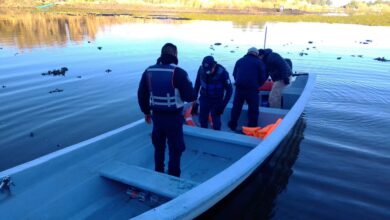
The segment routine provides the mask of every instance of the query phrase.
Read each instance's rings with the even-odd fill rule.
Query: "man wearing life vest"
[[[230,79],[229,74],[224,67],[216,62],[212,56],[206,56],[203,60],[201,65],[198,70],[197,76],[194,89],[196,97],[197,97],[200,89],[199,108],[199,120],[201,127],[206,128],[208,127],[208,122],[209,114],[211,114],[212,122],[213,129],[217,130],[221,130],[221,116],[226,106],[229,101],[232,94],[232,87]]]
[[[233,107],[231,113],[231,118],[228,125],[231,130],[235,130],[237,126],[238,120],[240,116],[244,102],[246,102],[248,106],[248,127],[258,127],[259,103],[259,93],[258,88],[263,85],[268,77],[265,72],[264,66],[263,62],[259,59],[258,54],[258,50],[254,47],[251,48],[249,48],[247,54],[236,62],[233,73],[233,76],[235,80],[235,86],[236,86],[233,103]]]
[[[273,82],[272,88],[269,95],[269,103],[270,107],[275,108],[282,108],[282,93],[285,87],[290,84],[290,79],[292,75],[292,63],[290,59],[285,59],[277,53],[273,52],[272,49],[259,49],[259,56],[264,62],[266,68],[266,72],[270,75]]]
[[[156,64],[147,68],[143,74],[139,85],[138,94],[138,100],[141,110],[145,115],[145,120],[149,125],[153,120],[152,142],[155,149],[155,170],[158,172],[164,172],[165,150],[167,141],[169,150],[168,174],[179,177],[181,172],[180,167],[180,159],[185,147],[183,136],[183,116],[182,114],[184,101],[191,102],[195,100],[194,96],[192,83],[189,79],[187,72],[179,67],[178,68],[177,50],[176,46],[170,43],[166,43],[162,48],[161,55]]]

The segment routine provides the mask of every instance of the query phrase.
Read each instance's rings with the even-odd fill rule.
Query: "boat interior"
[[[150,139],[152,126],[145,124],[142,120],[132,123],[125,128],[121,128],[61,150],[31,162],[32,167],[10,175],[14,184],[7,193],[0,193],[0,218],[13,219],[128,219],[170,200],[203,182],[228,167],[259,144],[263,140],[230,131],[226,125],[230,116],[231,104],[229,104],[222,117],[223,126],[221,131],[189,126],[184,126],[184,136],[186,147],[181,160],[182,173],[180,178],[175,177],[154,171],[154,149]],[[294,82],[290,88],[283,96],[286,109],[276,109],[260,106],[259,125],[264,126],[274,122],[279,118],[283,118],[299,96],[302,89],[298,82]],[[238,124],[246,125],[247,110],[245,104]],[[166,160],[169,158],[167,151]]]

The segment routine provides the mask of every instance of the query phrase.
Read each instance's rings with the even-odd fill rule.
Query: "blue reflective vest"
[[[213,74],[206,74],[203,68],[200,77],[201,88],[200,93],[202,95],[213,98],[223,97],[224,93],[224,81],[226,81],[223,74],[225,70],[224,68],[218,65],[216,68],[217,68],[216,72]]]
[[[176,66],[171,64],[165,65],[158,64],[156,65],[150,66],[147,70],[149,84],[150,98],[150,105],[152,110],[156,110],[171,111],[177,110],[179,108],[183,107],[184,103],[181,99],[178,89],[174,87],[173,81],[174,71]]]

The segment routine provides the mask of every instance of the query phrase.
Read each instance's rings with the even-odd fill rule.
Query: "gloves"
[[[194,102],[192,106],[191,115],[197,115],[198,114],[199,104],[196,102]]]
[[[290,82],[289,78],[284,78],[283,81],[285,85],[289,85],[290,83]]]

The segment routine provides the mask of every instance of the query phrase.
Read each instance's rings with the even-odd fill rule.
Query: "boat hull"
[[[314,85],[315,76],[309,75],[302,78],[304,82],[291,97],[288,101],[293,103],[291,109],[282,109],[260,108],[260,126],[275,122],[277,118],[283,118],[282,123],[264,140],[229,132],[227,126],[223,126],[223,131],[217,131],[195,127],[185,126],[184,131],[186,146],[182,159],[182,174],[181,179],[195,183],[193,188],[183,191],[173,198],[160,198],[165,202],[155,207],[138,199],[132,199],[125,193],[130,186],[124,182],[103,177],[101,170],[108,165],[114,162],[118,162],[150,170],[154,169],[153,148],[150,140],[151,126],[140,120],[125,126],[72,146],[63,149],[16,167],[0,172],[0,179],[9,176],[15,185],[1,191],[0,196],[0,219],[83,219],[87,218],[100,219],[192,219],[202,214],[224,198],[250,176],[275,149],[291,130],[303,111]],[[246,116],[244,107],[240,122],[245,125]],[[223,116],[225,122],[228,118],[230,105]],[[157,182],[147,187],[157,188],[162,186]],[[158,178],[170,178],[166,175]],[[141,184],[137,190],[143,190]],[[157,173],[153,175],[164,175]]]

